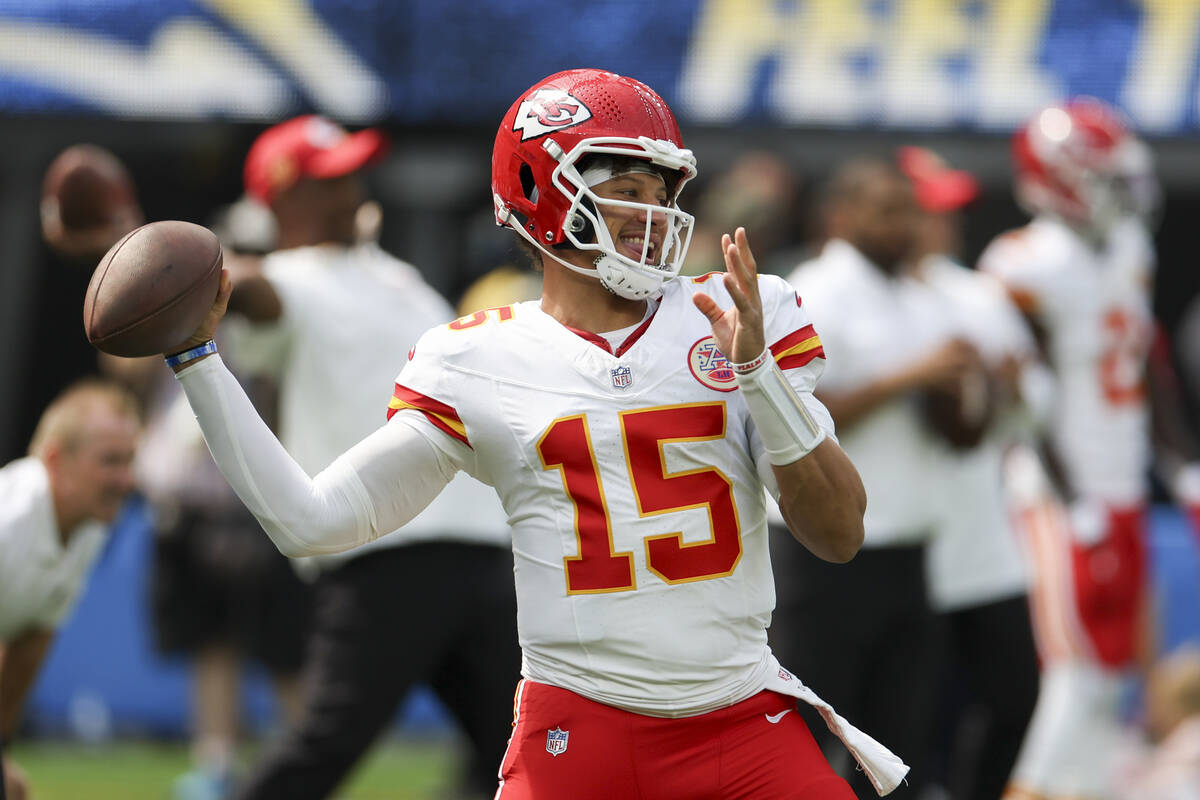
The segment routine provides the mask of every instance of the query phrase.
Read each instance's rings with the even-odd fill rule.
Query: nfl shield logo
[[[565,731],[558,727],[547,731],[546,751],[555,757],[560,754],[565,753],[568,747],[569,731]]]
[[[611,371],[613,385],[615,388],[624,389],[631,385],[632,381],[630,368],[626,366],[621,366]]]

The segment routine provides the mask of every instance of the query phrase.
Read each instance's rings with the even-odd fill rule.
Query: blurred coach
[[[108,525],[115,519],[133,486],[132,466],[140,422],[134,398],[120,388],[90,379],[68,388],[41,414],[27,456],[0,468],[0,739],[10,739],[17,729],[23,703],[58,628],[67,617],[104,542]],[[19,769],[1,757],[0,798],[22,800],[29,790]]]

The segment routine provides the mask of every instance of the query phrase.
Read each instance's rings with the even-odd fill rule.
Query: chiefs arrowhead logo
[[[592,117],[590,110],[579,100],[563,90],[546,88],[537,90],[519,105],[512,130],[522,132],[522,141],[534,138],[584,122]]]

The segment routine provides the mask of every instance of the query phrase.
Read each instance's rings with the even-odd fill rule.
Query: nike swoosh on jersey
[[[768,722],[772,724],[777,724],[792,709],[786,709],[774,715],[768,714],[764,714]]]

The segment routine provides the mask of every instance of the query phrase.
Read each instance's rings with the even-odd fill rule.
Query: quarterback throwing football
[[[208,319],[172,360],[218,464],[281,551],[294,556],[345,550],[395,529],[417,514],[460,469],[497,489],[512,527],[524,679],[518,689],[514,724],[496,798],[854,798],[828,764],[795,709],[795,697],[815,705],[885,795],[899,783],[907,769],[899,759],[845,721],[773,658],[765,632],[774,602],[762,486],[773,492],[797,541],[825,560],[849,561],[862,543],[865,494],[857,472],[835,441],[830,416],[812,393],[825,359],[820,343],[796,294],[781,279],[758,275],[744,229],[722,239],[726,273],[679,278],[693,223],[676,201],[697,168],[669,108],[654,91],[634,79],[583,68],[551,75],[517,98],[500,125],[492,157],[496,221],[521,235],[545,272],[542,300],[485,310],[424,334],[397,380],[387,423],[312,479],[296,466],[255,413],[218,357],[204,347],[224,310],[224,288]]]

